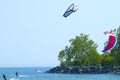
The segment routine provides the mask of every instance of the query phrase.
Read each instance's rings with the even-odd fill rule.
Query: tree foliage
[[[61,50],[59,53],[58,57],[60,61],[60,65],[63,66],[109,66],[116,67],[120,66],[120,27],[116,28],[118,29],[111,30],[117,37],[117,43],[115,47],[109,52],[108,53],[98,54],[97,50],[96,50],[98,46],[97,45],[93,40],[89,39],[89,35],[81,34],[80,35],[75,37],[75,38],[69,40],[70,44],[70,46],[66,46],[65,49]],[[107,42],[103,45],[106,45],[108,41],[105,41]]]
[[[104,53],[106,54],[102,54],[101,57],[101,66],[113,66],[113,60],[114,58],[108,53]]]
[[[100,64],[100,59],[99,61],[100,56],[97,51],[97,49],[96,51],[97,46],[94,42],[93,40],[89,39],[89,35],[81,34],[80,35],[75,37],[75,39],[72,39],[68,42],[70,42],[70,46],[66,46],[65,49],[61,50],[58,56],[58,57],[60,61],[60,65],[63,66],[99,66]]]
[[[114,60],[114,66],[120,66],[120,25],[119,28],[112,30],[115,34],[116,32],[117,39],[117,43],[115,47],[111,50],[110,55],[115,58],[114,59],[113,62]]]

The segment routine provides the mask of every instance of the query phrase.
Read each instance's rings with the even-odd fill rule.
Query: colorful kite
[[[116,43],[117,43],[117,39],[115,35],[112,34],[114,33],[108,31],[104,32],[105,35],[109,35],[109,40],[107,45],[102,52],[108,52],[115,47]]]
[[[70,14],[77,11],[78,9],[78,7],[73,4],[71,4],[68,8],[63,15],[65,17],[69,16]]]

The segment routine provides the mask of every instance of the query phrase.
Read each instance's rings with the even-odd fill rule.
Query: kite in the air
[[[69,16],[70,14],[77,11],[78,9],[77,5],[76,7],[75,4],[71,4],[68,8],[63,15],[65,17]]]
[[[114,48],[117,42],[117,38],[116,37],[112,32],[107,31],[103,33],[109,36],[109,40],[107,45],[102,52],[108,52],[113,48]]]

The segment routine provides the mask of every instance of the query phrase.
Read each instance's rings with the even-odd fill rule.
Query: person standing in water
[[[8,80],[7,79],[5,75],[4,73],[3,76],[4,80]]]
[[[18,78],[18,72],[15,73]]]

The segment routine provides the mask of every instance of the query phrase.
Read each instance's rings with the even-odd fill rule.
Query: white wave
[[[40,73],[42,71],[40,70],[36,70],[36,72]]]
[[[30,76],[24,75],[20,75],[17,77],[28,77]]]
[[[15,78],[14,78],[10,78],[10,80],[20,80]]]

